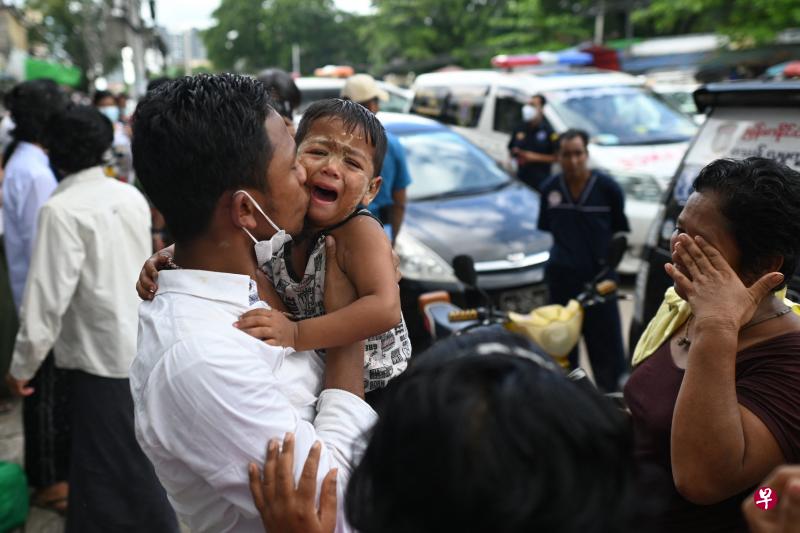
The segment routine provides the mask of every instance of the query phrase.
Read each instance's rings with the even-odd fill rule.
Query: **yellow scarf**
[[[637,366],[651,355],[683,325],[691,314],[691,309],[688,303],[678,296],[673,286],[666,291],[661,305],[653,318],[648,324],[637,344],[633,355],[632,366]],[[800,305],[785,298],[786,288],[776,292],[775,296],[783,299],[784,303],[791,308],[796,314],[800,315]]]

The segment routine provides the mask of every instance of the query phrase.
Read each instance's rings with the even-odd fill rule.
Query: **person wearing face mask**
[[[130,137],[126,126],[121,120],[120,109],[116,98],[110,91],[100,90],[93,95],[93,103],[96,108],[111,121],[114,129],[114,135],[112,144],[106,157],[108,164],[105,169],[106,175],[116,178],[124,182],[133,183],[135,178],[132,168],[132,158],[130,144]]]
[[[151,200],[163,215],[175,239],[173,262],[178,267],[158,273],[158,288],[153,297],[139,306],[138,353],[130,368],[138,442],[149,458],[179,517],[193,532],[261,532],[261,520],[249,492],[247,464],[264,458],[264,443],[288,434],[297,458],[291,470],[296,480],[310,451],[320,457],[318,486],[331,468],[339,468],[334,487],[340,497],[377,415],[364,400],[364,348],[361,342],[328,350],[324,364],[314,351],[299,352],[278,343],[266,343],[233,326],[243,313],[256,308],[286,310],[269,284],[259,285],[258,262],[270,260],[287,236],[300,234],[310,199],[304,168],[297,162],[295,142],[278,113],[271,107],[267,87],[252,77],[230,74],[183,77],[144,95],[133,116],[133,146],[137,176]],[[328,242],[324,286],[325,310],[334,311],[351,303],[356,293],[336,267],[335,248]],[[350,532],[340,511],[336,530]]]
[[[136,442],[128,372],[136,350],[137,322],[137,298],[130,290],[130,282],[137,276],[136,262],[150,251],[148,203],[135,187],[106,178],[99,163],[113,138],[112,124],[106,117],[90,106],[73,106],[55,115],[47,124],[44,143],[60,184],[40,210],[36,237],[20,313],[20,327],[7,380],[14,394],[25,397],[40,386],[30,381],[52,348],[56,365],[68,375],[71,429],[69,469],[69,497],[66,522],[67,532],[145,531],[177,532],[177,521],[151,466]]]
[[[551,164],[556,161],[556,144],[558,136],[542,113],[547,99],[539,93],[531,98],[527,104],[522,107],[521,114],[522,122],[512,133],[508,145],[508,149],[512,158],[517,162],[517,172],[518,178],[531,188],[540,191],[542,183],[551,175]]]

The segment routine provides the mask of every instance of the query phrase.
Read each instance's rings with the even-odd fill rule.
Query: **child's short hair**
[[[300,145],[309,131],[314,122],[323,118],[336,118],[342,121],[347,132],[350,133],[357,129],[363,131],[368,144],[374,147],[373,158],[373,177],[380,175],[387,147],[387,139],[385,129],[375,115],[362,105],[349,100],[335,98],[317,101],[310,105],[304,113],[298,127],[295,138],[296,144]]]

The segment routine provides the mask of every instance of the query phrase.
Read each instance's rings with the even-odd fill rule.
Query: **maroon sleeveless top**
[[[635,369],[625,387],[624,396],[632,414],[635,438],[635,453],[641,495],[664,502],[656,525],[648,524],[646,530],[651,531],[711,532],[748,531],[741,512],[741,504],[754,488],[714,505],[706,506],[696,505],[684,499],[675,489],[672,476],[670,453],[670,440],[672,417],[684,373],[673,361],[668,340],[658,350]],[[788,463],[800,462],[800,332],[791,332],[757,344],[738,353],[736,363],[736,389],[738,402],[757,416],[772,433]]]

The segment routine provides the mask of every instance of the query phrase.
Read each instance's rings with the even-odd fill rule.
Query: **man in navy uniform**
[[[624,210],[624,194],[617,182],[607,175],[588,168],[588,134],[581,130],[569,130],[560,136],[557,155],[562,171],[542,184],[539,228],[552,233],[554,242],[546,269],[546,278],[552,303],[565,304],[582,291],[586,283],[591,281],[605,266],[613,234],[631,231]],[[619,388],[619,380],[625,368],[620,316],[616,299],[585,309],[582,331],[597,385],[608,393]],[[577,346],[569,355],[570,365],[575,368],[578,362]]]
[[[551,165],[556,159],[555,153],[556,149],[557,135],[542,113],[547,99],[542,95],[535,95],[530,99],[529,103],[522,107],[522,123],[513,131],[508,145],[508,149],[511,155],[518,163],[518,178],[534,190],[540,191],[543,183],[551,174]]]

